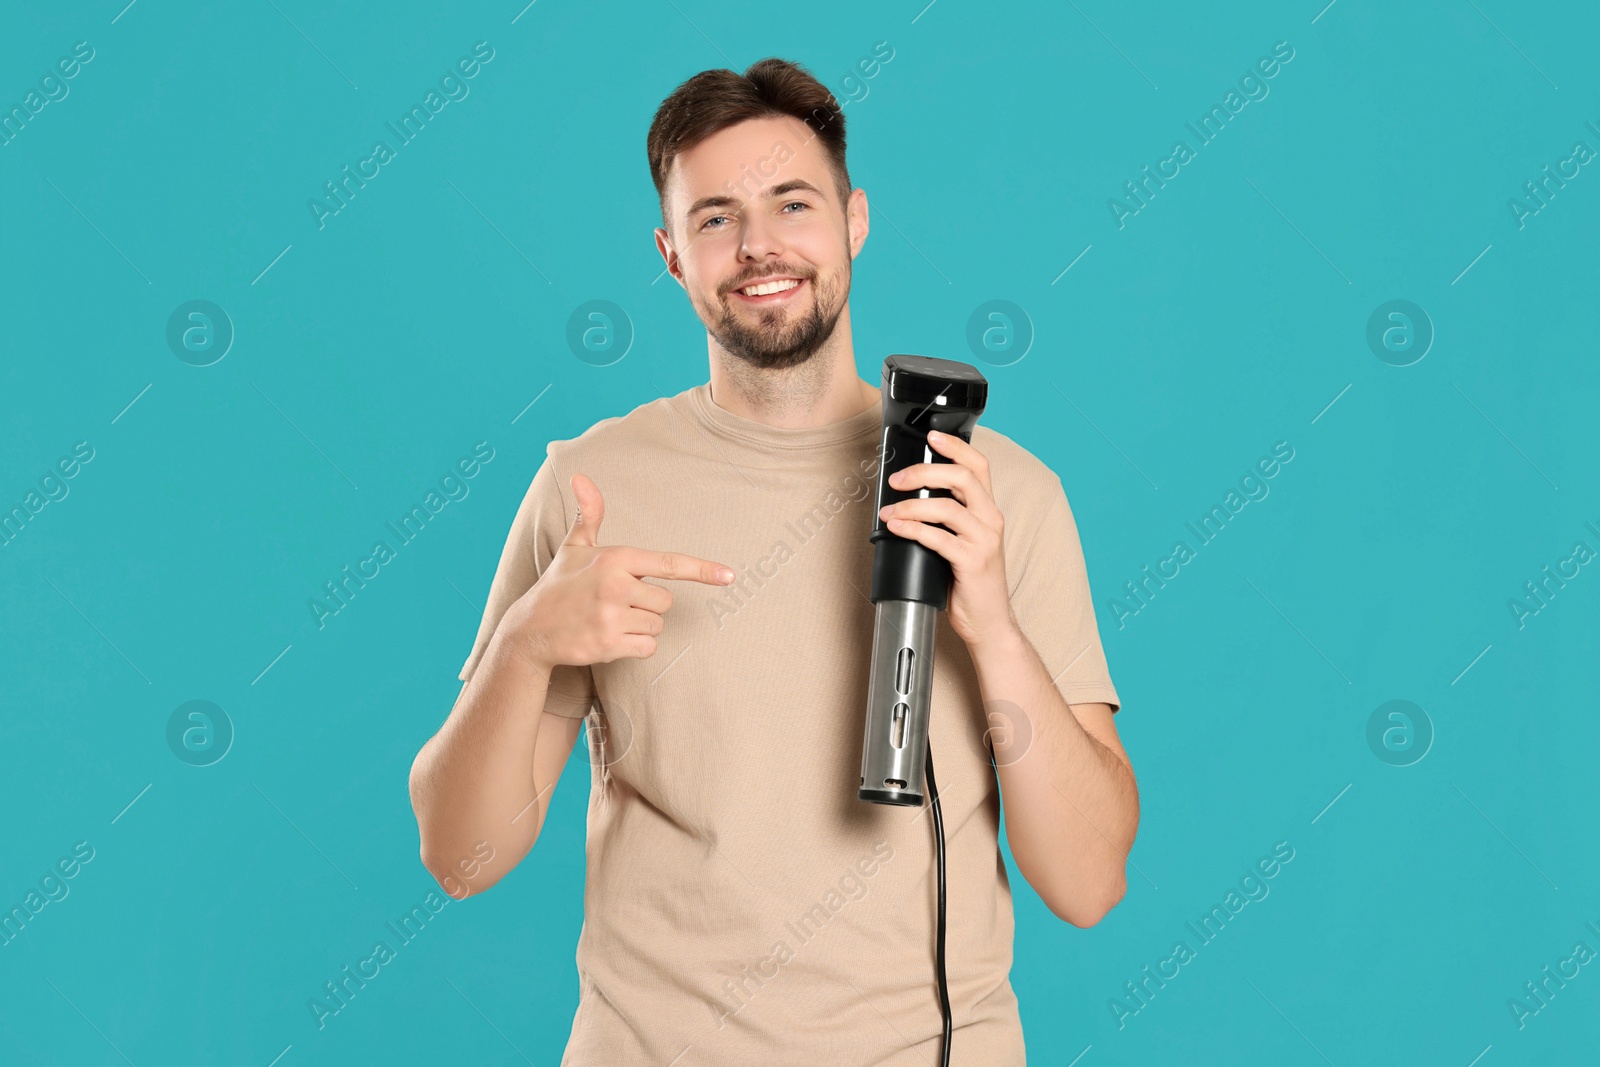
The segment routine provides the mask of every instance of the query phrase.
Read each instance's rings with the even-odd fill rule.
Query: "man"
[[[768,58],[745,71],[708,70],[684,82],[657,110],[647,147],[664,219],[655,244],[707,330],[710,381],[598,423],[575,439],[551,442],[511,528],[454,709],[416,759],[410,780],[426,868],[460,896],[492,886],[532,848],[584,717],[589,716],[592,769],[583,928],[576,954],[581,990],[563,1065],[931,1064],[938,1061],[941,1021],[934,969],[934,840],[926,809],[865,804],[857,795],[872,624],[870,533],[882,402],[877,387],[857,375],[848,301],[852,264],[868,236],[868,201],[846,172],[844,120],[832,95],[800,66]],[[1017,443],[980,423],[970,444],[949,436],[929,443],[953,463],[912,465],[896,487],[952,490],[895,505],[889,528],[947,557],[955,580],[938,627],[930,735],[947,838],[948,978],[955,1064],[1024,1064],[1017,1000],[1008,981],[1014,931],[1009,882],[997,840],[1002,807],[1017,868],[1060,919],[1089,927],[1119,901],[1138,816],[1136,784],[1111,718],[1119,705],[1099,642],[1077,529],[1058,477]]]

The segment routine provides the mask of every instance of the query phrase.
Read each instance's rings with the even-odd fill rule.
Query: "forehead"
[[[674,214],[680,214],[686,206],[705,196],[731,195],[742,199],[780,181],[795,178],[808,180],[834,198],[832,173],[822,142],[805,122],[790,116],[767,116],[740,122],[714,134],[673,158],[667,171],[667,195]]]

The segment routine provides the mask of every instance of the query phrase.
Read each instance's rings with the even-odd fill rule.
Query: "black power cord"
[[[952,1032],[952,1018],[946,973],[945,951],[946,937],[946,872],[945,839],[938,788],[935,780],[931,743],[927,750],[925,769],[927,791],[930,796],[935,833],[937,884],[936,962],[937,982],[942,1015],[942,1044],[941,1067],[949,1067]]]

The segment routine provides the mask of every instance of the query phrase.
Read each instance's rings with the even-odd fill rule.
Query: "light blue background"
[[[1136,5],[911,3],[756,8],[687,0],[610,4],[180,3],[12,5],[0,19],[0,103],[9,108],[82,39],[96,56],[0,155],[1,503],[8,511],[81,439],[96,456],[0,555],[4,615],[0,904],[10,908],[80,839],[96,856],[0,955],[0,1063],[13,1064],[557,1063],[574,1010],[588,762],[576,753],[534,856],[483,898],[450,905],[320,1032],[306,1003],[429,891],[405,784],[411,757],[449,711],[504,535],[546,443],[706,379],[704,331],[658,261],[644,139],[655,105],[690,73],[778,55],[804,63],[844,97],[851,65],[887,40],[895,55],[847,106],[852,177],[872,198],[874,230],[854,274],[857,365],[870,381],[890,351],[968,359],[967,317],[993,298],[1022,307],[1034,339],[1019,363],[982,366],[994,386],[985,418],[1059,471],[1079,524],[1143,809],[1125,900],[1089,931],[1056,922],[1018,876],[1015,970],[1031,1063],[1573,1064],[1593,1061],[1600,1033],[1600,966],[1590,964],[1519,1030],[1506,1003],[1581,940],[1600,951],[1600,865],[1594,835],[1600,571],[1591,563],[1521,629],[1506,603],[1581,540],[1600,550],[1595,407],[1600,165],[1590,163],[1520,230],[1507,201],[1581,140],[1600,150],[1595,8],[1575,3]],[[306,603],[483,439],[496,458],[348,607],[318,630]],[[1121,630],[1108,603],[1281,440],[1296,452],[1256,501]],[[305,204],[482,39],[495,59],[320,231]],[[1120,1030],[1108,1004],[1280,840],[1296,850],[1269,888]],[[1281,40],[1296,51],[1255,101],[1120,230],[1106,205]],[[223,306],[238,333],[226,358],[203,369],[176,359],[164,340],[169,314],[195,298]],[[237,732],[226,758],[195,769],[167,748],[167,718],[193,698],[220,704]],[[1367,318],[1393,298],[1425,308],[1437,337],[1420,363],[1392,367],[1366,347]],[[566,347],[567,316],[592,298],[623,306],[636,336],[621,362],[596,368]],[[1395,768],[1367,747],[1368,717],[1391,698],[1420,704],[1437,735],[1421,762]]]

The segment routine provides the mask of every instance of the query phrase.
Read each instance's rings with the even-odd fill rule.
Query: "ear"
[[[668,271],[681,287],[685,287],[679,256],[672,244],[668,233],[664,228],[658,227],[654,230],[656,247],[664,262]]]
[[[848,230],[850,238],[850,253],[852,260],[858,255],[868,235],[870,228],[867,196],[862,188],[854,188],[851,193],[847,205]]]

